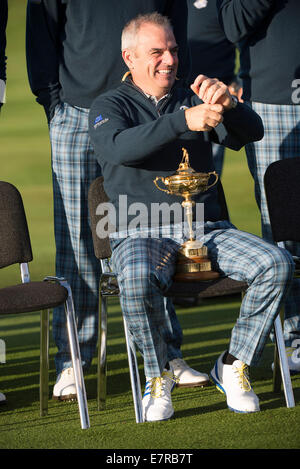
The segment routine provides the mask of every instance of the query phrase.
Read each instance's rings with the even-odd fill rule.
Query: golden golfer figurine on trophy
[[[218,180],[218,176],[215,171],[206,173],[197,173],[190,165],[187,150],[183,148],[183,158],[177,170],[174,175],[166,177],[157,177],[153,182],[158,189],[167,193],[185,197],[182,203],[188,224],[189,232],[189,238],[181,247],[179,251],[174,280],[181,281],[186,281],[209,280],[219,277],[219,272],[212,271],[207,248],[202,242],[195,239],[192,227],[193,209],[195,203],[192,199],[192,196],[205,191],[216,184]],[[215,176],[215,181],[210,185],[207,184],[211,175]],[[168,189],[161,188],[158,184],[159,179]]]

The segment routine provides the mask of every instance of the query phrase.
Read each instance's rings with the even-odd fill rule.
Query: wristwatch
[[[237,108],[236,107],[239,101],[237,97],[235,95],[231,95],[231,109]]]

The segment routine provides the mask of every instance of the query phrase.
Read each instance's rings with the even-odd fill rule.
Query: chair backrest
[[[286,241],[300,241],[300,156],[274,162],[270,164],[265,173],[264,180],[265,189],[268,208],[273,238],[275,242]]]
[[[99,259],[104,259],[109,258],[111,254],[111,250],[109,241],[109,237],[101,238],[97,235],[97,225],[103,216],[98,214],[97,207],[98,209],[99,204],[104,203],[110,201],[106,193],[105,193],[103,185],[104,179],[103,177],[99,177],[93,181],[89,188],[88,198],[89,212],[91,227],[94,249],[95,256]]]
[[[111,250],[108,236],[105,238],[100,238],[97,234],[97,225],[101,219],[105,215],[97,213],[97,208],[99,204],[104,203],[109,201],[108,197],[104,190],[103,185],[104,179],[103,177],[99,177],[94,180],[90,186],[89,191],[88,197],[89,211],[95,256],[99,259],[104,259],[109,258],[111,254]],[[229,220],[229,218],[227,206],[223,188],[221,183],[219,180],[218,187],[218,200],[221,207],[221,219]]]
[[[25,263],[29,262],[33,259],[30,239],[26,217],[21,195],[14,185],[0,180],[0,268],[2,268],[17,263]]]

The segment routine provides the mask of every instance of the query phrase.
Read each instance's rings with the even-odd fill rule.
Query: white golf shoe
[[[172,405],[171,394],[176,382],[176,378],[171,371],[164,370],[161,377],[150,378],[146,378],[146,383],[145,390],[142,402],[145,421],[157,421],[170,419],[174,413],[174,410]]]
[[[248,366],[240,360],[235,360],[232,365],[224,364],[222,360],[225,353],[225,351],[217,360],[214,367],[211,371],[211,377],[219,390],[226,395],[227,400],[227,404],[230,410],[240,413],[246,413],[257,412],[260,410],[259,405],[259,400],[257,396],[254,392],[250,383],[248,372]]]
[[[58,400],[73,400],[77,399],[76,388],[75,383],[74,372],[72,367],[63,370],[58,377],[55,385],[53,389],[53,399]]]
[[[300,347],[286,347],[286,352],[288,360],[288,363],[291,375],[300,373]]]
[[[209,376],[207,374],[199,372],[192,368],[188,366],[188,365],[182,358],[177,358],[170,361],[169,363],[172,369],[174,374],[178,379],[177,386],[180,387],[202,387],[206,386],[210,384]]]
[[[293,375],[300,373],[300,347],[287,347],[285,348],[287,357],[290,374]],[[274,370],[274,363],[272,363],[272,370]]]

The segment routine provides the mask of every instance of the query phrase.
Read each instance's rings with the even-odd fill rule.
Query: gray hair
[[[154,13],[141,14],[136,17],[132,19],[127,23],[123,29],[121,39],[121,50],[130,49],[135,49],[137,42],[137,36],[140,29],[143,24],[149,23],[166,28],[173,29],[169,18],[157,12],[152,12]]]

